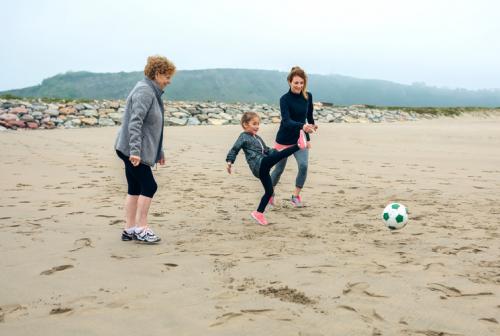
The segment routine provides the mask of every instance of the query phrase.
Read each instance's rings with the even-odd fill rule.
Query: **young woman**
[[[314,124],[313,113],[313,101],[312,94],[307,91],[307,76],[303,69],[297,66],[292,68],[287,77],[290,90],[280,98],[281,122],[276,138],[276,142],[275,149],[280,150],[296,144],[301,131],[306,132],[307,144],[307,149],[295,152],[294,155],[298,165],[298,172],[295,184],[295,189],[291,197],[291,202],[293,206],[300,207],[303,205],[300,193],[304,185],[307,176],[308,162],[308,154],[311,147],[309,134],[317,130],[318,126]],[[272,182],[273,186],[276,186],[285,168],[287,162],[287,158],[283,158],[275,167],[271,175]],[[274,194],[269,203],[274,206]]]

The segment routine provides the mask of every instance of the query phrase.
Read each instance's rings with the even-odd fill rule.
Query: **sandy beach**
[[[225,173],[225,155],[241,131],[239,126],[201,127],[168,127],[164,130],[167,165],[154,171],[159,187],[150,212],[150,225],[163,239],[160,245],[148,246],[120,240],[126,184],[122,164],[112,149],[118,127],[65,130],[1,132],[0,139],[3,157],[0,163],[0,266],[0,335],[302,335],[359,335],[500,336],[500,117],[485,118],[467,116],[400,123],[366,124],[322,124],[313,139],[308,178],[303,194],[306,207],[295,209],[289,203],[297,168],[292,158],[276,190],[277,206],[267,212],[269,227],[258,226],[250,220],[249,213],[254,210],[263,191],[259,181],[252,176],[242,153],[238,156],[233,176]],[[411,220],[401,231],[388,231],[380,218],[383,207],[394,200],[408,206]],[[272,146],[278,125],[263,125],[260,135]]]

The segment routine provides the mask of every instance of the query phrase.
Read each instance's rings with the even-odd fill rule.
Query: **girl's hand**
[[[311,148],[311,144],[308,140],[307,143],[307,144],[306,148],[309,149]]]
[[[312,125],[314,129],[314,131],[317,131],[318,127],[318,126],[319,125],[316,124]]]
[[[135,167],[139,165],[141,161],[141,158],[138,156],[132,155],[129,157],[129,161],[133,164],[132,165]]]
[[[232,172],[232,164],[229,162],[227,162],[227,166],[226,168],[228,173],[231,174]]]
[[[162,157],[158,162],[161,166],[165,165],[165,158]]]

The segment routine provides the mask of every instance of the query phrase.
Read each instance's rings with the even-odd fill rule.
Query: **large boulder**
[[[123,113],[113,112],[115,113],[112,113],[108,114],[108,118],[112,119],[115,123],[117,123],[121,124],[123,116]]]
[[[97,110],[93,109],[88,109],[81,111],[81,114],[86,117],[89,118],[95,118],[99,116],[99,114]]]
[[[24,106],[20,106],[16,107],[12,107],[9,112],[13,114],[27,114],[29,112],[27,108]]]
[[[33,113],[31,114],[34,119],[40,120],[42,119],[44,115],[43,113],[38,111],[33,111],[35,112],[31,112]]]
[[[196,125],[200,125],[202,123],[197,119],[199,118],[194,117],[190,117],[189,119],[188,117],[187,125],[196,126]]]
[[[114,110],[116,109],[109,109],[103,108],[98,110],[99,115],[106,115],[117,112]]]
[[[101,117],[98,122],[99,126],[114,126],[115,124],[115,123],[112,119]]]
[[[63,107],[59,109],[59,113],[62,114],[66,115],[71,114],[75,114],[77,111],[77,109],[73,107]]]
[[[92,117],[89,117],[81,119],[81,123],[84,125],[91,126],[95,126],[98,122],[98,120],[96,118]]]
[[[166,125],[169,126],[182,126],[186,125],[187,121],[187,119],[178,118],[172,117],[171,117],[166,120]]]
[[[49,109],[44,112],[52,117],[56,117],[59,116],[60,112],[59,110],[55,109]]]
[[[28,122],[26,123],[27,127],[27,128],[32,129],[37,129],[39,126],[37,122],[33,121],[32,122]]]
[[[9,113],[5,113],[5,114],[0,115],[0,120],[10,121],[12,120],[16,120],[18,119],[17,115]]]
[[[28,114],[24,114],[20,119],[26,122],[29,122],[34,121],[34,117],[32,115]]]

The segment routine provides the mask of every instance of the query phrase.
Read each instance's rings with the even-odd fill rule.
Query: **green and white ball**
[[[408,220],[408,215],[407,210],[405,206],[399,203],[391,203],[385,207],[382,214],[382,218],[385,224],[389,229],[394,230],[401,229],[407,224]]]

